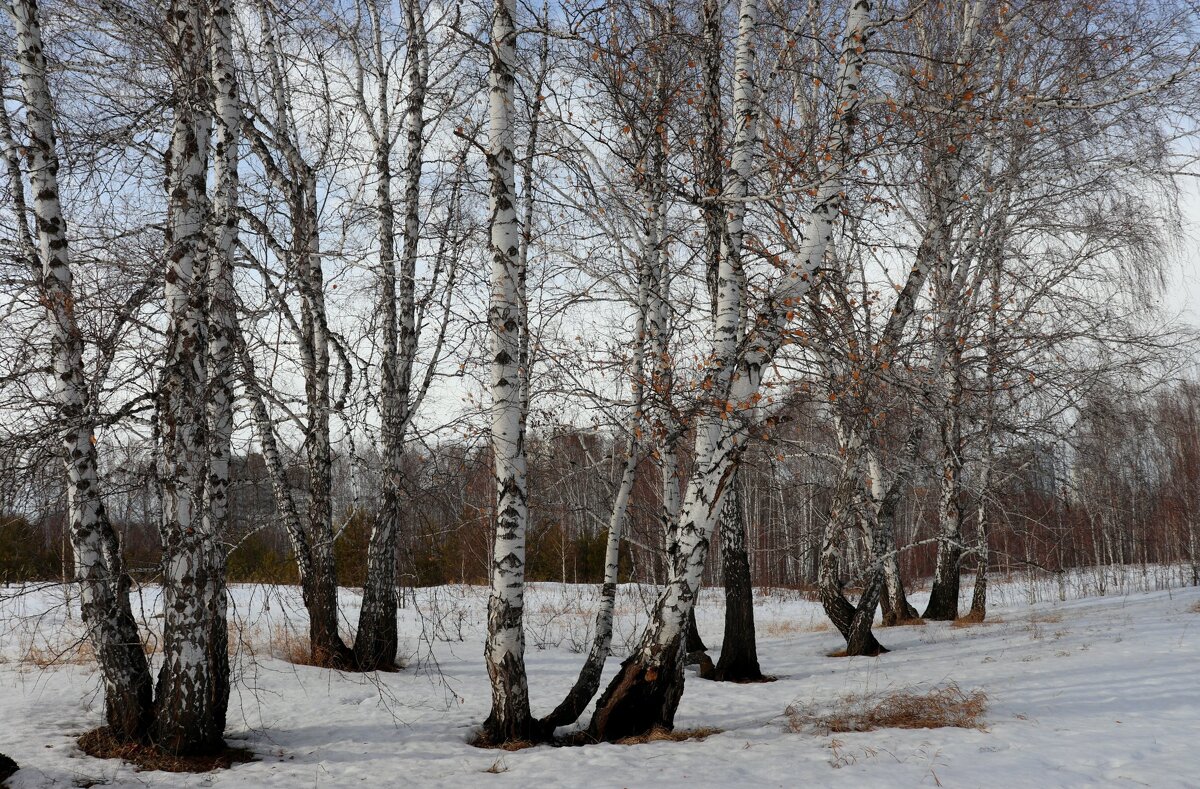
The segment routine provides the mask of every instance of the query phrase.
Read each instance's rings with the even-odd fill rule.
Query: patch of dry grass
[[[94,648],[89,640],[83,640],[58,648],[53,648],[49,645],[43,646],[31,645],[21,657],[21,663],[28,666],[32,666],[42,669],[65,665],[88,666],[95,665],[96,659]]]
[[[954,682],[923,693],[907,691],[893,691],[887,693],[845,696],[829,708],[791,705],[786,711],[790,729],[795,732],[815,730],[823,733],[862,732],[885,728],[926,729],[950,727],[984,729],[981,718],[986,708],[987,697],[980,689],[965,693]]]
[[[278,623],[270,632],[267,643],[267,652],[273,657],[297,665],[315,665],[312,657],[311,642],[307,636],[296,632],[284,625]]]
[[[218,753],[202,756],[179,756],[166,752],[155,746],[146,744],[121,742],[114,739],[107,728],[103,727],[85,733],[77,741],[80,748],[90,756],[106,759],[120,759],[133,764],[144,770],[158,770],[168,772],[207,772],[218,769],[226,769],[237,763],[253,761],[253,753],[246,749],[225,747]]]
[[[967,615],[956,619],[949,625],[953,628],[964,628],[987,624],[993,624],[1002,623],[1004,620],[994,617],[986,619],[980,615],[974,614]]]
[[[927,621],[919,617],[914,618],[900,619],[890,625],[882,625],[885,627],[907,627],[911,626],[916,627],[923,627],[927,625]]]
[[[786,637],[803,633],[826,632],[832,628],[829,622],[817,622],[807,623],[790,620],[771,620],[756,625],[756,631],[762,635],[774,638]]]
[[[627,745],[633,745],[657,742],[680,742],[690,740],[703,740],[710,736],[724,732],[719,728],[709,727],[669,730],[660,727],[656,727],[647,733],[642,735],[628,737],[616,740],[614,744]]]
[[[1200,614],[1200,601],[1197,601],[1190,606],[1188,610],[1192,613]]]

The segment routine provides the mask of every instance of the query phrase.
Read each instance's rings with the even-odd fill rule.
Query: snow
[[[1200,684],[1195,681],[1200,628],[1200,588],[1152,589],[1179,579],[1163,570],[1152,577],[1114,570],[1102,586],[1114,596],[1072,598],[1100,587],[1095,574],[1034,583],[1022,579],[994,585],[990,623],[962,629],[939,623],[878,631],[890,653],[878,658],[830,658],[842,641],[826,627],[819,605],[787,590],[761,590],[756,599],[761,664],[778,681],[753,685],[719,684],[689,676],[677,720],[679,728],[716,727],[725,730],[702,741],[496,751],[476,750],[466,742],[487,713],[490,699],[482,652],[487,590],[469,586],[419,590],[401,612],[401,637],[411,663],[402,673],[361,676],[293,665],[271,655],[289,628],[304,632],[297,589],[244,585],[233,588],[236,683],[229,713],[228,740],[255,751],[257,761],[201,775],[140,772],[128,764],[85,757],[74,744],[77,736],[100,723],[99,679],[83,654],[67,649],[80,632],[77,610],[67,621],[63,587],[0,588],[0,749],[21,765],[10,786],[444,786],[881,786],[1197,786],[1200,768],[1193,740],[1200,717]],[[949,682],[988,694],[985,729],[888,730],[833,735],[791,730],[785,710],[792,704],[829,706],[848,695],[932,687]],[[591,614],[597,596],[592,588],[538,584],[527,594],[528,665],[534,714],[548,713],[572,684],[590,640]],[[623,586],[617,604],[615,649],[626,650],[638,633],[652,590]],[[701,595],[698,621],[715,659],[720,640],[722,608],[718,589]],[[146,589],[134,602],[151,629],[158,626],[156,590]],[[358,595],[343,590],[344,615],[355,622]],[[49,666],[36,665],[65,650],[61,660]],[[606,666],[606,679],[618,668],[616,657]]]

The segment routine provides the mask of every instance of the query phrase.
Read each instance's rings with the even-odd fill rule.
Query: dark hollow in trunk
[[[694,606],[689,612],[687,619],[687,631],[685,655],[685,664],[690,665],[702,662],[702,657],[706,657],[707,647],[699,634],[695,616]]]
[[[613,742],[624,738],[643,735],[656,728],[672,730],[676,710],[683,691],[682,659],[679,651],[680,643],[677,638],[658,655],[659,660],[648,661],[641,650],[623,662],[619,671],[597,703],[588,731],[589,736],[596,741]]]

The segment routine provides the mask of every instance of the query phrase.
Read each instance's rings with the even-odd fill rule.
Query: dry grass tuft
[[[986,619],[982,616],[977,614],[967,614],[967,615],[956,619],[949,625],[953,628],[963,628],[972,627],[977,625],[1002,623],[1005,620],[994,617]]]
[[[885,627],[907,627],[911,626],[918,627],[923,627],[927,625],[927,621],[919,617],[911,618],[900,619],[890,625],[882,625]]]
[[[690,740],[703,740],[710,736],[724,732],[721,728],[706,727],[691,729],[668,730],[661,727],[656,727],[647,733],[642,735],[628,737],[616,740],[614,744],[631,745],[659,742],[680,742]]]
[[[1028,622],[1033,623],[1059,623],[1063,621],[1063,618],[1061,614],[1053,613],[1035,613],[1029,616]]]
[[[96,665],[96,657],[94,648],[89,640],[83,640],[68,645],[59,649],[53,649],[48,646],[40,647],[32,644],[21,658],[21,664],[34,666],[41,669],[65,665],[88,666]]]
[[[1190,606],[1188,610],[1192,613],[1200,614],[1200,601],[1197,601]]]
[[[766,637],[779,638],[804,633],[825,632],[831,630],[831,625],[827,622],[804,623],[791,620],[772,620],[756,625],[757,631]]]
[[[90,756],[106,759],[121,759],[135,765],[144,770],[158,770],[168,772],[207,772],[218,769],[226,769],[237,763],[253,761],[253,753],[247,749],[226,747],[216,754],[201,756],[178,756],[165,752],[153,745],[120,742],[112,738],[107,728],[102,727],[85,733],[77,741],[80,748]]]
[[[284,625],[278,624],[272,629],[268,641],[268,653],[273,657],[297,665],[316,665],[313,660],[310,639],[305,635],[294,632]]]
[[[949,727],[984,729],[980,719],[986,707],[987,696],[979,689],[966,694],[954,682],[925,693],[898,691],[885,694],[855,695],[846,696],[831,708],[822,710],[794,705],[786,710],[790,729],[795,732],[814,730],[824,733],[859,732],[871,731],[883,728],[926,729]]]

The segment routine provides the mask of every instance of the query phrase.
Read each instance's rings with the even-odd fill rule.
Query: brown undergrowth
[[[927,621],[919,617],[914,618],[909,618],[899,619],[890,624],[884,624],[879,626],[892,628],[893,627],[900,627],[917,626],[921,627],[926,626]]]
[[[995,624],[1002,623],[1004,620],[995,617],[989,618],[985,618],[977,614],[968,614],[954,620],[949,627],[956,628],[966,628],[986,624]]]
[[[524,740],[493,744],[480,735],[469,743],[476,748],[514,752],[542,745],[554,747],[579,747],[601,743],[584,731],[580,731],[541,742]],[[614,741],[616,745],[634,745],[658,742],[679,742],[691,740],[703,740],[713,735],[723,733],[723,729],[712,727],[701,727],[689,729],[668,729],[657,727],[642,735],[627,737]]]
[[[986,708],[987,695],[980,689],[965,693],[953,682],[922,693],[907,691],[845,696],[829,707],[791,705],[786,711],[790,729],[795,732],[816,730],[822,733],[863,732],[885,728],[926,729],[950,727],[984,729],[981,718]]]
[[[197,773],[229,768],[234,764],[253,761],[254,757],[250,749],[226,747],[216,754],[201,756],[179,756],[168,753],[153,745],[116,741],[105,726],[85,733],[76,741],[80,748],[89,756],[106,759],[121,759],[135,765],[143,770],[156,770],[168,772],[188,772]]]
[[[756,629],[763,635],[775,638],[781,638],[803,633],[826,632],[833,628],[828,622],[803,623],[791,620],[768,620],[768,621],[756,624]]]

